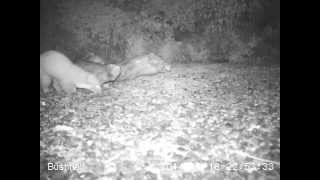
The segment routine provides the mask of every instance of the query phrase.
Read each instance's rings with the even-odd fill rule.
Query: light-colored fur
[[[117,81],[134,79],[135,78],[140,76],[153,75],[158,73],[167,72],[171,70],[171,66],[163,60],[158,56],[152,53],[150,53],[150,54],[142,56],[127,60],[118,64],[121,68],[121,72],[117,80]]]
[[[101,93],[101,87],[97,78],[92,74],[86,71],[75,65],[63,54],[57,51],[50,50],[45,52],[40,55],[40,84],[43,92],[49,92],[49,87],[52,83],[55,89],[59,92],[64,91],[70,93],[76,92],[76,88],[82,88],[90,90],[96,93]]]
[[[116,65],[111,64],[107,65],[100,64],[92,62],[84,61],[78,60],[80,61],[75,62],[75,64],[88,72],[89,72],[95,75],[99,81],[101,85],[107,82],[113,81],[119,76],[120,72],[120,67]]]
[[[104,59],[99,56],[94,54],[95,53],[90,53],[88,58],[87,61],[100,64],[105,64],[105,63]]]

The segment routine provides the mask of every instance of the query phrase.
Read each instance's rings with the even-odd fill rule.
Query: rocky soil
[[[224,179],[229,180],[266,180],[280,179],[280,67],[276,65],[259,65],[203,64],[189,64],[187,65],[173,65],[171,72],[142,77],[130,81],[116,82],[105,87],[103,94],[95,95],[83,90],[69,97],[52,93],[45,96],[40,95],[40,179],[97,180],[191,180],[199,179],[212,180]]]

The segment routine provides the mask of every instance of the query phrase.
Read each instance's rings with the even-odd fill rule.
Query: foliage
[[[151,44],[147,41],[150,39],[147,39],[143,36],[137,35],[133,35],[127,39],[128,44],[127,45],[126,54],[126,58],[133,58],[147,53],[148,44]]]
[[[79,58],[89,53],[94,53],[106,59],[110,62],[116,62],[151,52],[156,52],[170,61],[183,61],[194,62],[217,61],[224,59],[236,61],[248,56],[260,54],[254,52],[257,50],[261,53],[261,48],[256,48],[257,44],[253,45],[249,43],[258,40],[263,48],[271,44],[277,44],[280,27],[280,20],[273,20],[278,16],[264,15],[278,4],[275,0],[148,0],[94,0],[90,1],[84,0],[45,0],[50,8],[41,7],[46,13],[41,14],[40,41],[41,45],[40,50],[54,48],[70,52],[74,57]],[[197,34],[195,36],[184,36],[183,33]],[[268,18],[272,19],[272,23],[268,25]],[[174,41],[180,35],[179,42]]]
[[[59,21],[60,26],[73,33],[79,42],[78,47],[82,52],[82,48],[86,48],[88,52],[94,52],[103,57],[113,58],[116,59],[118,55],[124,52],[124,50],[121,45],[124,44],[125,39],[122,35],[127,34],[128,26],[131,22],[129,16],[120,10],[116,8],[112,8],[100,1],[71,0],[69,1],[62,1],[59,8],[60,12],[63,16]],[[110,52],[112,48],[114,51]]]

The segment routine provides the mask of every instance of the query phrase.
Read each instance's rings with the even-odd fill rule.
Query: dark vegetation
[[[127,58],[131,58],[151,52],[155,53],[167,61],[176,63],[181,62],[185,63],[192,62],[245,62],[280,61],[280,2],[276,0],[177,0],[116,0],[40,0],[40,52],[50,49],[62,51],[74,60],[85,56],[89,53],[94,53],[106,59],[111,63],[121,61]]]

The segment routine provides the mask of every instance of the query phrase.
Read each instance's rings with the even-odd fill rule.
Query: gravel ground
[[[40,179],[94,180],[122,179],[169,180],[192,180],[196,179],[259,180],[280,179],[280,67],[275,65],[253,66],[222,64],[189,64],[187,65],[173,65],[171,72],[150,76],[140,77],[132,81],[115,82],[106,86],[102,94],[95,95],[82,90],[70,97],[58,95],[52,93],[46,96],[40,95]]]

